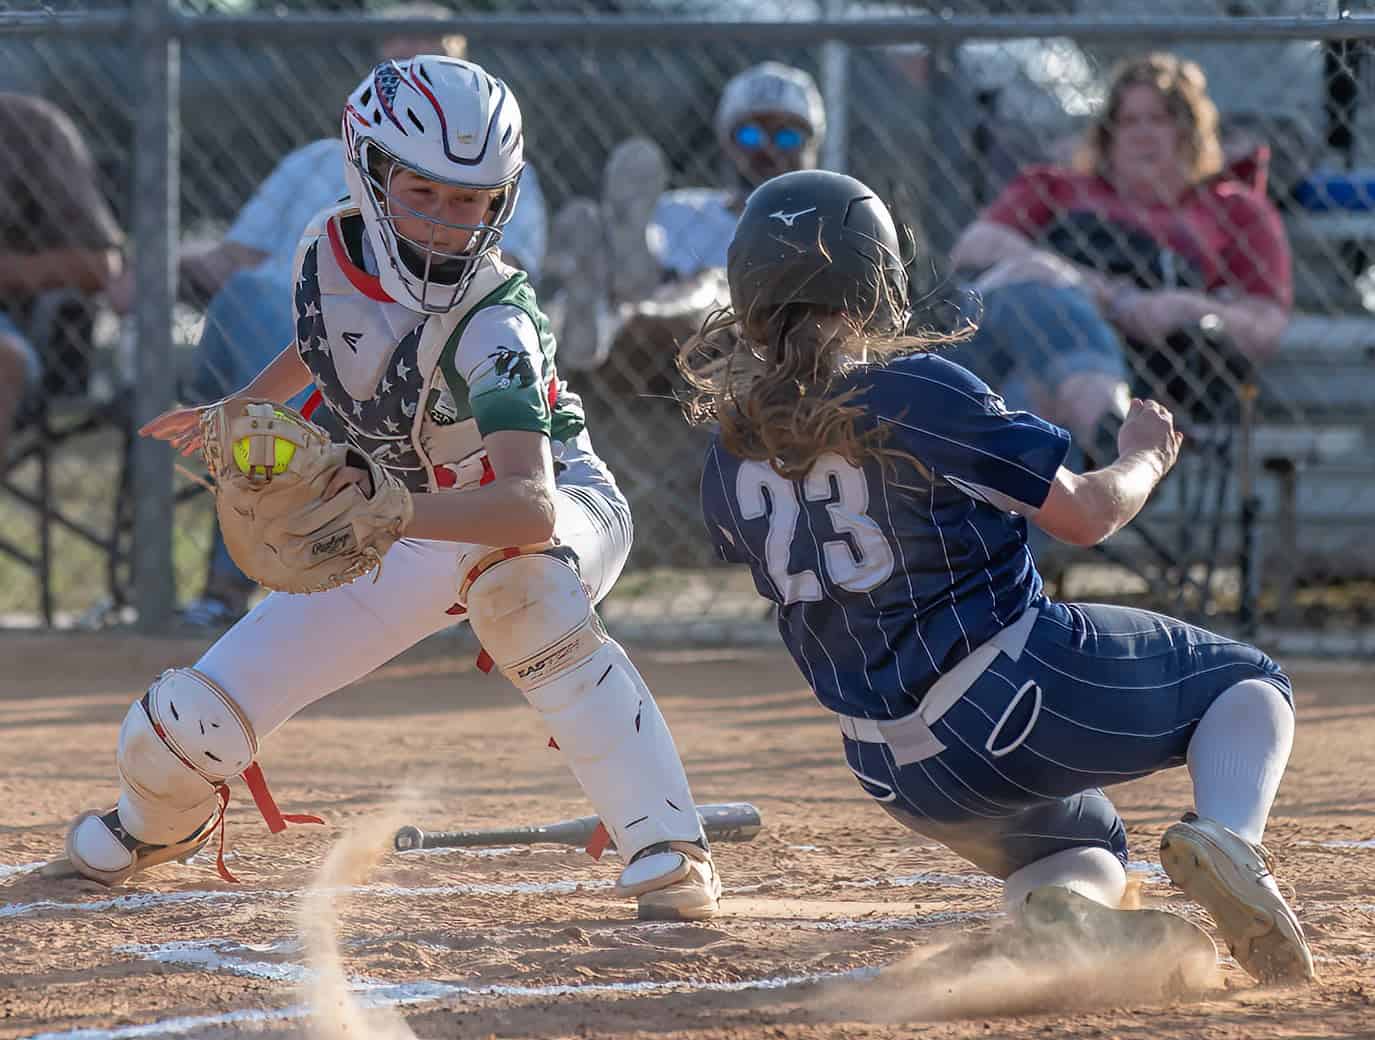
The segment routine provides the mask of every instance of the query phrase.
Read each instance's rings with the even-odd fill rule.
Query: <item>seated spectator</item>
[[[584,199],[573,199],[558,215],[551,230],[548,268],[565,290],[550,314],[559,330],[559,359],[572,369],[592,369],[601,365],[620,341],[661,356],[654,368],[670,374],[677,342],[698,331],[706,315],[723,301],[726,252],[747,195],[755,186],[781,173],[814,167],[825,130],[825,108],[812,76],[798,68],[767,61],[739,73],[725,85],[716,110],[715,127],[721,149],[730,162],[727,185],[666,191],[667,165],[660,148],[644,138],[631,138],[614,149],[606,165],[601,206]]]
[[[1219,318],[1233,347],[1259,363],[1275,353],[1293,306],[1290,255],[1280,216],[1261,190],[1224,172],[1217,117],[1200,68],[1164,53],[1127,61],[1113,74],[1105,110],[1088,131],[1073,168],[1033,167],[1015,178],[954,245],[953,266],[975,275],[973,284],[983,295],[984,309],[978,334],[956,353],[1004,395],[1011,406],[1033,410],[1066,426],[1090,459],[1114,459],[1116,430],[1131,395],[1123,342],[1158,349],[1211,314]]]
[[[0,473],[7,469],[8,439],[25,393],[40,386],[48,394],[85,390],[90,333],[89,313],[78,314],[65,342],[31,343],[22,331],[29,322],[36,299],[48,290],[67,289],[90,295],[102,291],[119,269],[122,234],[99,187],[95,162],[70,117],[44,99],[13,93],[0,93],[0,208]]]
[[[179,295],[190,300],[210,298],[187,392],[194,402],[212,402],[241,388],[294,337],[295,323],[291,283],[296,246],[312,218],[347,195],[343,141],[333,137],[312,142],[286,155],[240,211],[223,239],[208,248],[185,252],[178,261]],[[184,608],[183,619],[194,624],[227,625],[244,612],[257,586],[233,564],[216,525],[204,594]],[[504,259],[537,278],[543,255],[546,232],[545,206],[535,168],[527,166],[520,180],[517,206],[504,231],[501,248]],[[466,39],[460,35],[389,38],[382,43],[378,60],[396,60],[424,52],[460,58],[466,56]],[[387,17],[448,17],[451,12],[437,5],[418,3],[388,8]],[[129,310],[134,298],[132,279],[122,278],[110,293],[117,309]],[[299,407],[307,397],[304,393],[291,403]]]

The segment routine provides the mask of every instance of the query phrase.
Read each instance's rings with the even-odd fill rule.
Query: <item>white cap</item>
[[[718,136],[725,142],[735,128],[755,113],[776,112],[793,115],[807,125],[816,139],[824,137],[826,122],[824,103],[814,80],[805,70],[778,62],[769,61],[748,68],[731,79],[724,88],[716,112],[715,123]]]

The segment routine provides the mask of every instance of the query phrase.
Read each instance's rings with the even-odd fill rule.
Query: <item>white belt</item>
[[[879,720],[838,715],[840,729],[847,737],[862,742],[887,744],[893,752],[896,764],[901,766],[932,757],[946,749],[930,729],[977,681],[1001,652],[1015,661],[1019,658],[1039,613],[1038,608],[1030,608],[1015,622],[975,649],[927,690],[915,712],[894,720]]]

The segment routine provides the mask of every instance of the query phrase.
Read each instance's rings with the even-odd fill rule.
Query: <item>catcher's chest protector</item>
[[[457,462],[481,449],[481,439],[474,425],[467,443],[449,445],[445,458],[428,459],[419,426],[442,422],[420,406],[444,386],[437,366],[447,335],[478,304],[511,275],[511,270],[483,263],[458,308],[431,318],[368,291],[366,277],[347,258],[339,236],[336,212],[308,234],[299,251],[295,295],[298,348],[327,404],[343,423],[351,443],[397,477],[412,491],[433,490],[432,466],[436,462]]]

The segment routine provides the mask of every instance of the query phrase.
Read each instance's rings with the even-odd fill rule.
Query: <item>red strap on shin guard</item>
[[[219,838],[216,866],[217,872],[222,879],[231,884],[239,884],[239,879],[229,871],[224,861],[225,834],[226,828],[225,822],[227,810],[230,799],[230,791],[226,783],[221,783],[216,786],[215,790],[219,804],[217,811],[217,819],[212,828],[212,832],[218,828]]]
[[[324,824],[323,818],[307,814],[285,814],[281,813],[267,785],[259,765],[255,762],[244,770],[242,776],[259,810],[272,833],[278,833],[286,829],[287,823],[302,824]]]
[[[268,788],[260,768],[255,762],[242,775],[259,809],[272,833],[278,833],[286,828],[287,823],[304,824],[324,824],[323,819],[314,815],[300,814],[281,814]],[[219,804],[216,822],[211,830],[219,829],[219,841],[216,865],[217,873],[227,882],[236,884],[240,882],[229,870],[224,861],[224,854],[227,810],[231,794],[227,783],[218,783],[215,788]]]
[[[324,820],[317,816],[305,814],[282,814],[268,788],[260,767],[255,761],[241,774],[259,810],[272,833],[278,833],[285,829],[288,823],[301,824],[324,824]],[[238,879],[227,869],[224,862],[225,818],[230,798],[230,790],[226,782],[214,783],[215,792],[219,803],[216,821],[211,830],[219,829],[219,849],[216,866],[221,877],[231,883],[238,883]],[[195,766],[177,751],[168,740],[164,728],[150,717],[149,721],[155,732],[168,748],[188,769],[199,773]],[[147,695],[142,702],[147,712]]]
[[[599,860],[611,842],[611,836],[603,823],[599,820],[585,848],[586,852],[595,860]]]

